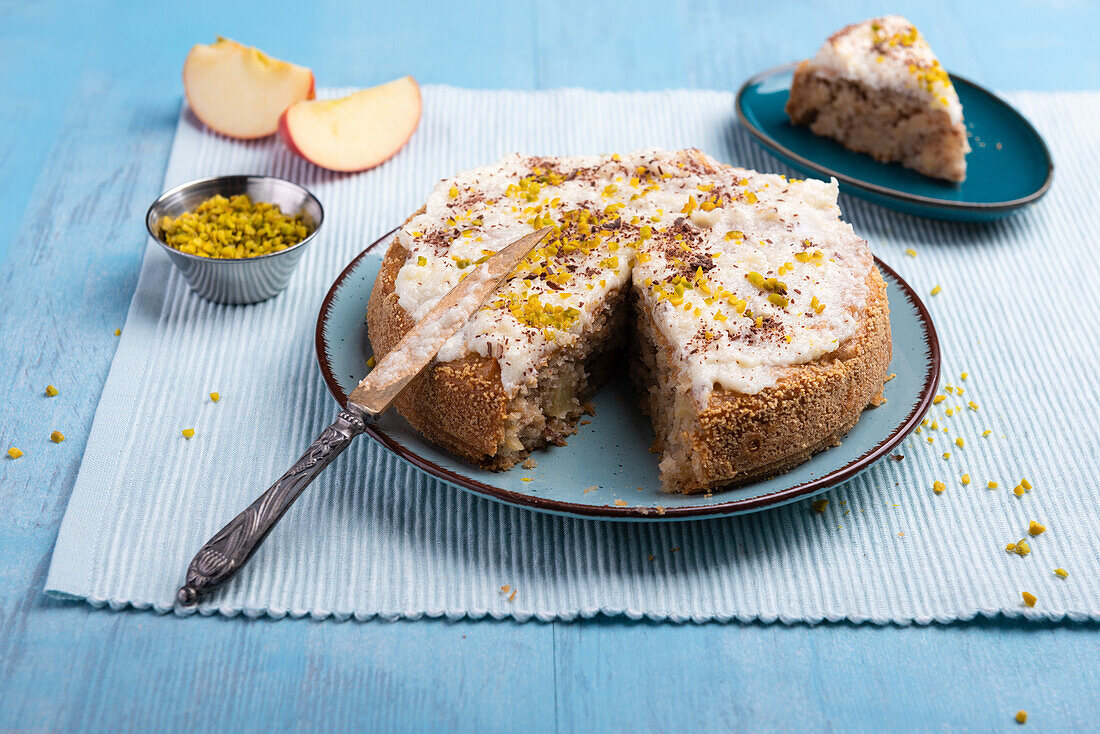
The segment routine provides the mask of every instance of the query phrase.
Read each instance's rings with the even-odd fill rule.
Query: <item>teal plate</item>
[[[532,453],[538,467],[494,473],[468,464],[426,441],[392,410],[366,433],[402,459],[445,483],[515,506],[569,516],[629,520],[668,520],[741,514],[808,498],[857,475],[885,456],[915,428],[932,403],[940,368],[939,344],[929,314],[913,290],[883,263],[877,262],[887,282],[893,338],[893,360],[889,370],[897,375],[885,385],[886,404],[868,409],[840,446],[827,449],[789,472],[764,480],[703,495],[668,495],[659,489],[657,456],[648,450],[654,438],[648,419],[639,411],[635,394],[627,379],[614,378],[594,398],[595,413],[563,447],[552,447]],[[372,352],[364,320],[370,295],[391,231],[358,255],[334,282],[322,304],[316,326],[316,352],[327,387],[341,405],[365,372]]]
[[[962,104],[973,150],[967,156],[967,178],[961,185],[929,178],[896,164],[879,163],[868,155],[852,152],[832,140],[814,135],[806,126],[792,126],[784,110],[796,63],[770,69],[748,80],[737,93],[736,108],[739,120],[763,147],[798,170],[815,177],[836,177],[843,191],[888,208],[924,217],[957,221],[990,221],[1008,216],[1042,197],[1052,185],[1053,163],[1046,144],[1032,125],[1013,107],[989,91],[961,77],[950,75]]]

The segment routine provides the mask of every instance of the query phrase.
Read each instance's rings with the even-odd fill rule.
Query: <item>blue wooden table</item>
[[[610,619],[564,624],[440,621],[345,623],[158,616],[148,612],[112,612],[43,597],[45,574],[96,406],[140,267],[144,206],[159,193],[179,105],[181,63],[190,45],[225,34],[313,68],[321,85],[369,85],[410,73],[420,80],[471,87],[645,89],[688,87],[734,89],[752,72],[808,54],[841,23],[891,11],[906,13],[933,41],[950,69],[997,89],[1086,89],[1098,86],[1100,60],[1093,41],[1100,8],[1084,2],[1041,4],[1025,0],[807,3],[509,1],[471,8],[464,3],[195,3],[57,2],[17,3],[0,4],[0,447],[62,427],[69,440],[16,462],[0,459],[0,730],[211,729],[214,725],[244,730],[765,730],[1012,730],[1017,709],[1029,710],[1028,730],[1095,730],[1100,724],[1100,630],[1095,625],[1040,625],[991,620],[925,628],[753,625],[666,625]],[[61,398],[44,403],[45,384],[64,386]]]

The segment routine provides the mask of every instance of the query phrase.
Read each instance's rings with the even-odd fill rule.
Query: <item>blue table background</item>
[[[371,85],[411,72],[418,80],[470,87],[641,89],[684,87],[735,89],[755,71],[810,54],[836,26],[876,14],[901,11],[923,29],[951,70],[999,89],[1096,89],[1100,63],[1094,40],[1100,6],[1073,0],[1052,4],[1024,0],[810,3],[507,1],[468,8],[465,3],[241,3],[0,2],[0,445],[27,449],[24,459],[0,462],[0,730],[268,728],[300,730],[807,730],[876,731],[885,728],[1011,730],[1016,709],[1030,711],[1029,730],[1087,730],[1100,725],[1100,627],[981,620],[943,627],[667,625],[611,619],[555,624],[483,621],[347,622],[162,617],[149,612],[110,612],[43,596],[46,569],[97,404],[139,270],[145,239],[141,223],[145,207],[159,192],[181,98],[180,67],[190,45],[224,34],[313,68],[320,86]],[[56,427],[69,437],[57,447],[44,439]],[[48,402],[41,393],[48,382],[63,392]]]

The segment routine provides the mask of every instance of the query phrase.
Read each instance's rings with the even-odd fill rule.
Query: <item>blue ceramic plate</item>
[[[967,179],[960,184],[935,180],[895,164],[879,163],[868,155],[852,152],[830,139],[816,136],[806,126],[792,126],[784,110],[796,63],[763,72],[747,81],[738,92],[736,102],[737,116],[758,143],[795,168],[814,177],[836,177],[843,191],[892,209],[924,217],[961,221],[988,221],[1002,218],[1040,199],[1051,186],[1054,164],[1043,140],[1029,122],[1009,104],[987,90],[961,77],[950,75],[961,101],[973,151],[967,155]]]
[[[890,268],[878,262],[888,284],[893,340],[893,360],[890,369],[897,376],[885,385],[886,404],[868,409],[840,446],[823,451],[790,472],[762,481],[705,495],[669,495],[659,491],[658,456],[648,451],[653,439],[649,421],[639,410],[633,389],[627,380],[614,380],[599,391],[594,401],[596,412],[565,445],[534,452],[537,468],[492,472],[469,465],[426,441],[392,410],[367,431],[370,436],[404,460],[447,483],[505,503],[568,516],[631,520],[670,520],[704,516],[726,516],[758,510],[807,498],[855,476],[889,453],[916,427],[931,403],[939,375],[940,356],[937,338],[929,314],[914,292]],[[341,405],[367,370],[366,362],[372,353],[364,320],[370,295],[391,232],[359,254],[335,281],[321,306],[316,328],[316,352],[327,387]]]

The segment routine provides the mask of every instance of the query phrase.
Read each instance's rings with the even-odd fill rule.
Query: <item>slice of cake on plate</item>
[[[895,14],[850,25],[831,36],[812,59],[801,63],[796,70],[785,112],[795,125],[808,125],[814,134],[835,139],[849,149],[869,154],[881,162],[897,162],[930,177],[961,183],[966,177],[966,155],[970,150],[958,95],[949,77],[923,36],[909,21]]]
[[[620,156],[529,157],[516,155],[440,182],[422,207],[399,230],[384,259],[368,308],[369,336],[378,356],[383,354],[479,261],[533,229],[551,225],[554,231],[399,398],[395,407],[418,432],[463,458],[494,470],[512,467],[541,445],[560,444],[574,431],[589,398],[614,369],[631,372],[655,431],[663,489],[674,492],[699,492],[784,471],[837,442],[880,396],[892,350],[884,283],[867,246],[839,216],[836,183],[796,181],[721,164],[699,152],[647,149]]]

